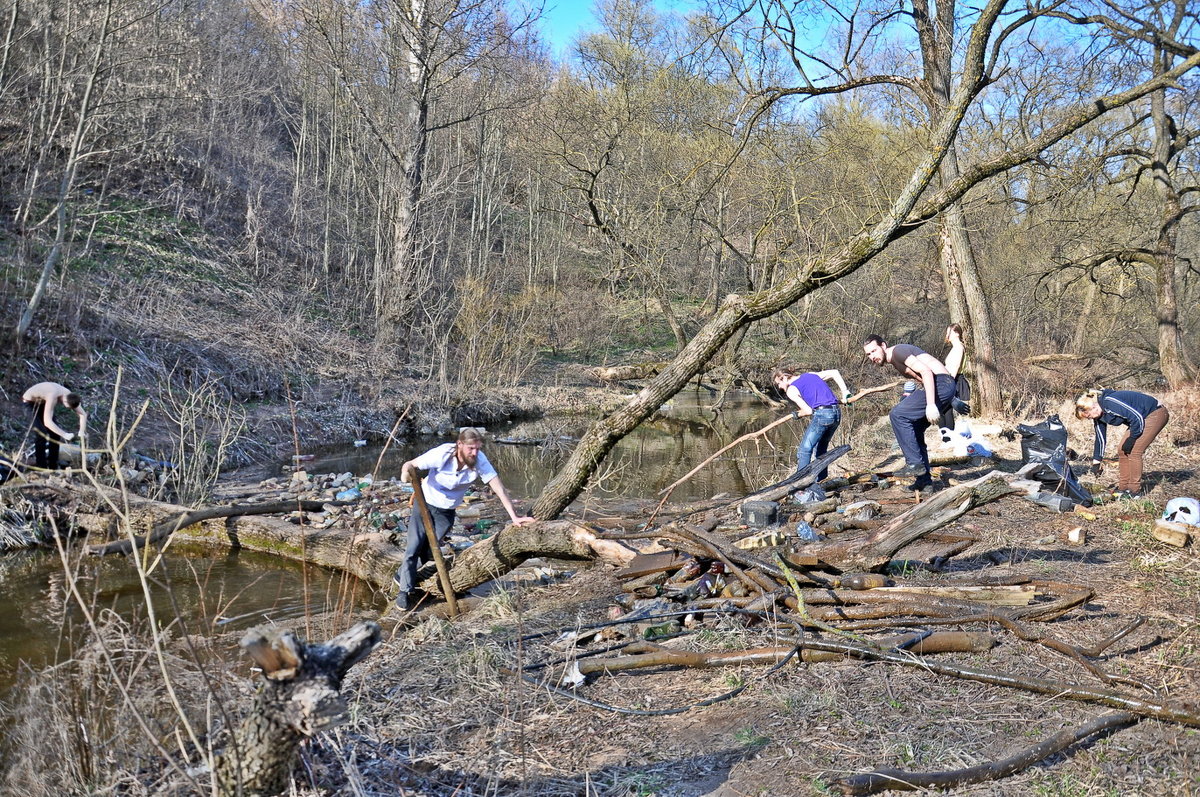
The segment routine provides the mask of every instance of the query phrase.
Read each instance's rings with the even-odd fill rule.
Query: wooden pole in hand
[[[459,613],[455,595],[451,585],[449,573],[441,553],[434,526],[423,492],[423,485],[424,473],[416,471],[413,477],[414,502],[421,515],[427,538],[436,567],[443,592],[447,602],[450,616],[455,618]]]

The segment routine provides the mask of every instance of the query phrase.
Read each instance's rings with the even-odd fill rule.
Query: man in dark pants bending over
[[[75,436],[58,425],[54,419],[54,410],[59,404],[74,411],[79,419],[78,436],[82,439],[86,432],[87,413],[81,408],[81,398],[66,386],[53,382],[41,382],[27,389],[23,395],[23,402],[32,406],[33,412],[32,430],[34,438],[35,463],[38,468],[55,469],[59,468],[59,447],[61,442],[71,441]]]
[[[927,428],[938,421],[943,412],[949,408],[956,389],[955,380],[941,361],[917,347],[909,344],[889,345],[878,335],[870,335],[864,343],[863,349],[869,360],[878,365],[890,364],[898,373],[918,382],[919,388],[901,400],[889,413],[892,428],[906,462],[905,467],[895,472],[896,476],[916,476],[910,488],[919,491],[932,486],[927,449],[924,437]]]

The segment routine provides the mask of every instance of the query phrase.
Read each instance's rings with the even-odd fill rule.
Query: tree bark
[[[284,791],[300,742],[348,720],[348,707],[340,693],[342,682],[348,670],[368,655],[381,642],[381,629],[376,623],[359,623],[348,631],[321,645],[306,644],[289,631],[252,630],[243,637],[241,644],[262,671],[264,682],[251,711],[236,732],[232,744],[215,760],[214,771],[218,796],[225,797],[248,795],[275,795]]]
[[[991,311],[979,272],[961,202],[954,202],[945,209],[938,221],[941,264],[951,321],[963,327],[966,347],[972,352],[971,369],[974,379],[973,402],[980,413],[997,414],[1002,410],[1002,403],[994,354]],[[932,126],[938,124],[949,108],[952,86],[956,3],[952,0],[939,0],[936,5],[936,16],[931,18],[928,0],[914,0],[914,17],[923,58],[923,95]],[[952,142],[939,166],[939,175],[943,185],[951,184],[960,177],[957,146]]]
[[[1150,166],[1152,182],[1160,203],[1160,217],[1156,244],[1155,277],[1157,344],[1159,367],[1170,388],[1176,390],[1192,380],[1195,372],[1183,344],[1179,320],[1179,304],[1177,296],[1178,274],[1181,269],[1178,253],[1178,226],[1184,215],[1182,201],[1169,166],[1178,156],[1175,126],[1166,109],[1166,89],[1151,93],[1151,113],[1154,129],[1153,157]],[[1159,46],[1155,56],[1155,68],[1163,68],[1173,59]]]
[[[528,559],[536,557],[584,561],[602,558],[611,563],[623,566],[629,564],[637,552],[613,541],[601,539],[588,530],[568,521],[554,521],[518,526],[511,526],[457,554],[451,562],[449,573],[452,589],[458,594],[499,577],[518,567]],[[436,574],[421,581],[418,586],[428,593],[441,596],[442,591]]]

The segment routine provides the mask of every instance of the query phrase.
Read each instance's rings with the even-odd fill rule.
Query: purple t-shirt
[[[789,384],[795,386],[806,404],[812,409],[827,406],[837,406],[838,402],[834,394],[826,382],[813,372],[807,372],[799,376]]]

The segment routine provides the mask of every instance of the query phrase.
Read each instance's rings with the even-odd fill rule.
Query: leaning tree
[[[1052,121],[988,158],[947,172],[941,165],[957,143],[967,115],[981,112],[990,84],[1012,77],[1011,51],[1028,45],[1036,55],[1037,36],[1061,36],[1064,30],[1075,27],[1103,37],[1109,29],[1084,13],[1069,19],[1048,17],[1048,12],[1063,9],[1063,2],[1047,6],[992,0],[978,10],[962,28],[961,51],[940,115],[931,125],[908,179],[889,200],[880,203],[878,214],[830,248],[795,261],[777,282],[745,295],[727,295],[716,312],[663,370],[622,407],[592,423],[567,461],[535,501],[533,513],[543,519],[555,517],[582,491],[590,476],[615,444],[698,374],[724,344],[750,324],[786,309],[803,297],[860,269],[894,242],[934,220],[982,182],[1025,163],[1107,113],[1170,86],[1200,64],[1200,53],[1186,43],[1177,43],[1177,49],[1187,51],[1173,66],[1154,72],[1116,71],[1124,85],[1108,87],[1103,93],[1066,103],[1048,116]],[[804,62],[798,36],[791,38],[797,78],[794,85],[761,87],[754,98],[761,119],[778,104],[905,83],[917,85],[920,78],[895,74],[866,74],[816,61]],[[721,44],[736,31],[743,31],[752,9],[727,7],[731,24],[713,28],[713,40]],[[867,26],[898,24],[912,17],[911,8],[901,3],[890,13],[874,13]],[[838,79],[826,83],[813,77],[813,67]],[[848,21],[852,13],[839,11],[828,16]],[[1155,38],[1143,31],[1147,42]]]

